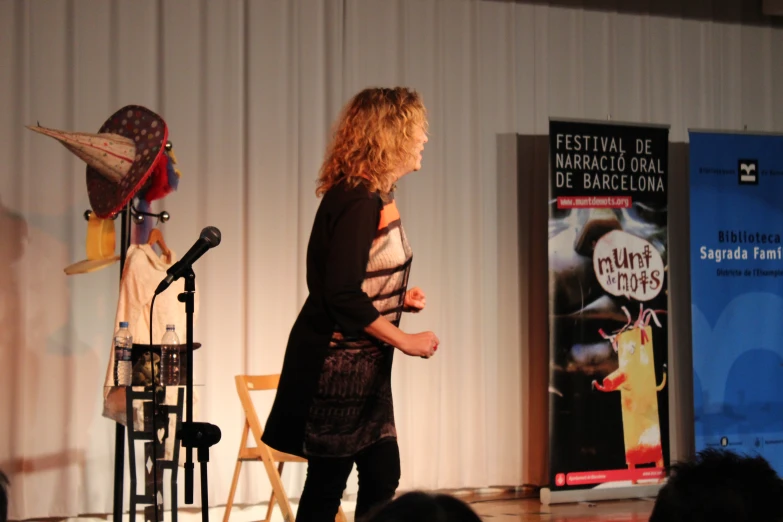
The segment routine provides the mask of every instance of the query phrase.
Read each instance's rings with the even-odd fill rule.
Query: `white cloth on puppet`
[[[121,321],[126,321],[135,344],[148,344],[150,339],[150,309],[156,288],[165,277],[167,271],[177,259],[172,250],[170,264],[156,253],[149,244],[131,244],[128,249],[120,286],[119,297],[114,326],[116,331]],[[178,295],[184,291],[184,279],[180,278],[155,298],[153,322],[153,344],[159,344],[166,331],[166,325],[173,324],[181,343],[185,344],[186,326],[185,304],[178,301]],[[104,399],[103,416],[127,426],[124,387],[114,387],[114,343],[112,338],[103,394]],[[164,459],[169,460],[173,458],[173,435],[176,429],[175,420],[171,415]],[[136,430],[143,430],[143,410],[141,401],[134,401],[134,426]],[[166,404],[175,404],[179,387],[166,387]],[[194,385],[193,392],[193,418],[197,420],[198,391]],[[197,291],[194,296],[194,326],[199,314],[199,299]],[[180,447],[179,463],[184,466],[186,453]],[[185,420],[186,403],[183,402],[183,421]],[[186,370],[183,366],[180,373],[184,378]]]

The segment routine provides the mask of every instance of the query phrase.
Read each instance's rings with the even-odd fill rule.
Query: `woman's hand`
[[[438,350],[439,341],[436,335],[430,331],[414,334],[407,334],[403,342],[399,344],[398,348],[407,355],[412,356],[417,356],[427,358],[431,357]]]
[[[406,292],[404,300],[404,305],[403,310],[414,313],[424,309],[426,305],[426,294],[418,287],[414,287]]]
[[[435,334],[430,331],[413,334],[408,334],[404,332],[382,316],[380,316],[365,328],[365,332],[383,342],[395,347],[407,355],[428,358],[432,356],[438,348],[439,340]]]

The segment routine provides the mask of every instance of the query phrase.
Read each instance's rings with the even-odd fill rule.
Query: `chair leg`
[[[271,522],[272,514],[276,499],[274,491],[270,494],[270,500],[268,506],[267,514],[265,520],[267,522]],[[278,473],[281,477],[284,466],[284,462],[279,462],[278,467]]]
[[[241,440],[239,453],[237,460],[230,490],[224,513],[223,522],[228,522],[233,505],[233,502],[237,486],[242,464],[240,457],[242,450],[246,445],[249,431],[249,426],[247,422],[245,422],[245,426],[243,432]]]
[[[238,460],[236,463],[235,470],[226,506],[223,519],[223,522],[228,522],[233,505],[233,502],[236,490],[238,484],[238,480],[240,473],[242,461]]]
[[[279,473],[272,462],[271,455],[268,448],[261,446],[262,458],[268,476],[272,486],[274,496],[276,497],[283,515],[285,522],[294,522],[295,518],[293,510],[287,497]]]
[[[274,490],[270,495],[266,517],[265,516],[264,522],[271,522],[272,514],[275,501],[275,495]]]

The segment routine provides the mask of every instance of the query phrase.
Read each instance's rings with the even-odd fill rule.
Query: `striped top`
[[[323,365],[315,395],[311,404],[305,434],[305,450],[308,455],[350,456],[382,439],[396,436],[391,387],[391,373],[394,348],[364,333],[347,334],[335,325]],[[391,199],[382,206],[376,233],[371,245],[362,288],[379,314],[399,327],[412,259],[412,254],[395,201]]]

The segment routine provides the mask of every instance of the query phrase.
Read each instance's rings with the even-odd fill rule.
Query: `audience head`
[[[719,522],[723,521],[740,522],[783,522],[783,482],[766,460],[759,456],[751,457],[725,451],[709,449],[699,453],[694,460],[675,464],[671,467],[669,480],[659,492],[649,522]]]
[[[411,492],[402,495],[368,516],[365,522],[482,522],[477,514],[464,502],[452,496],[444,494],[430,494],[423,492]]]

